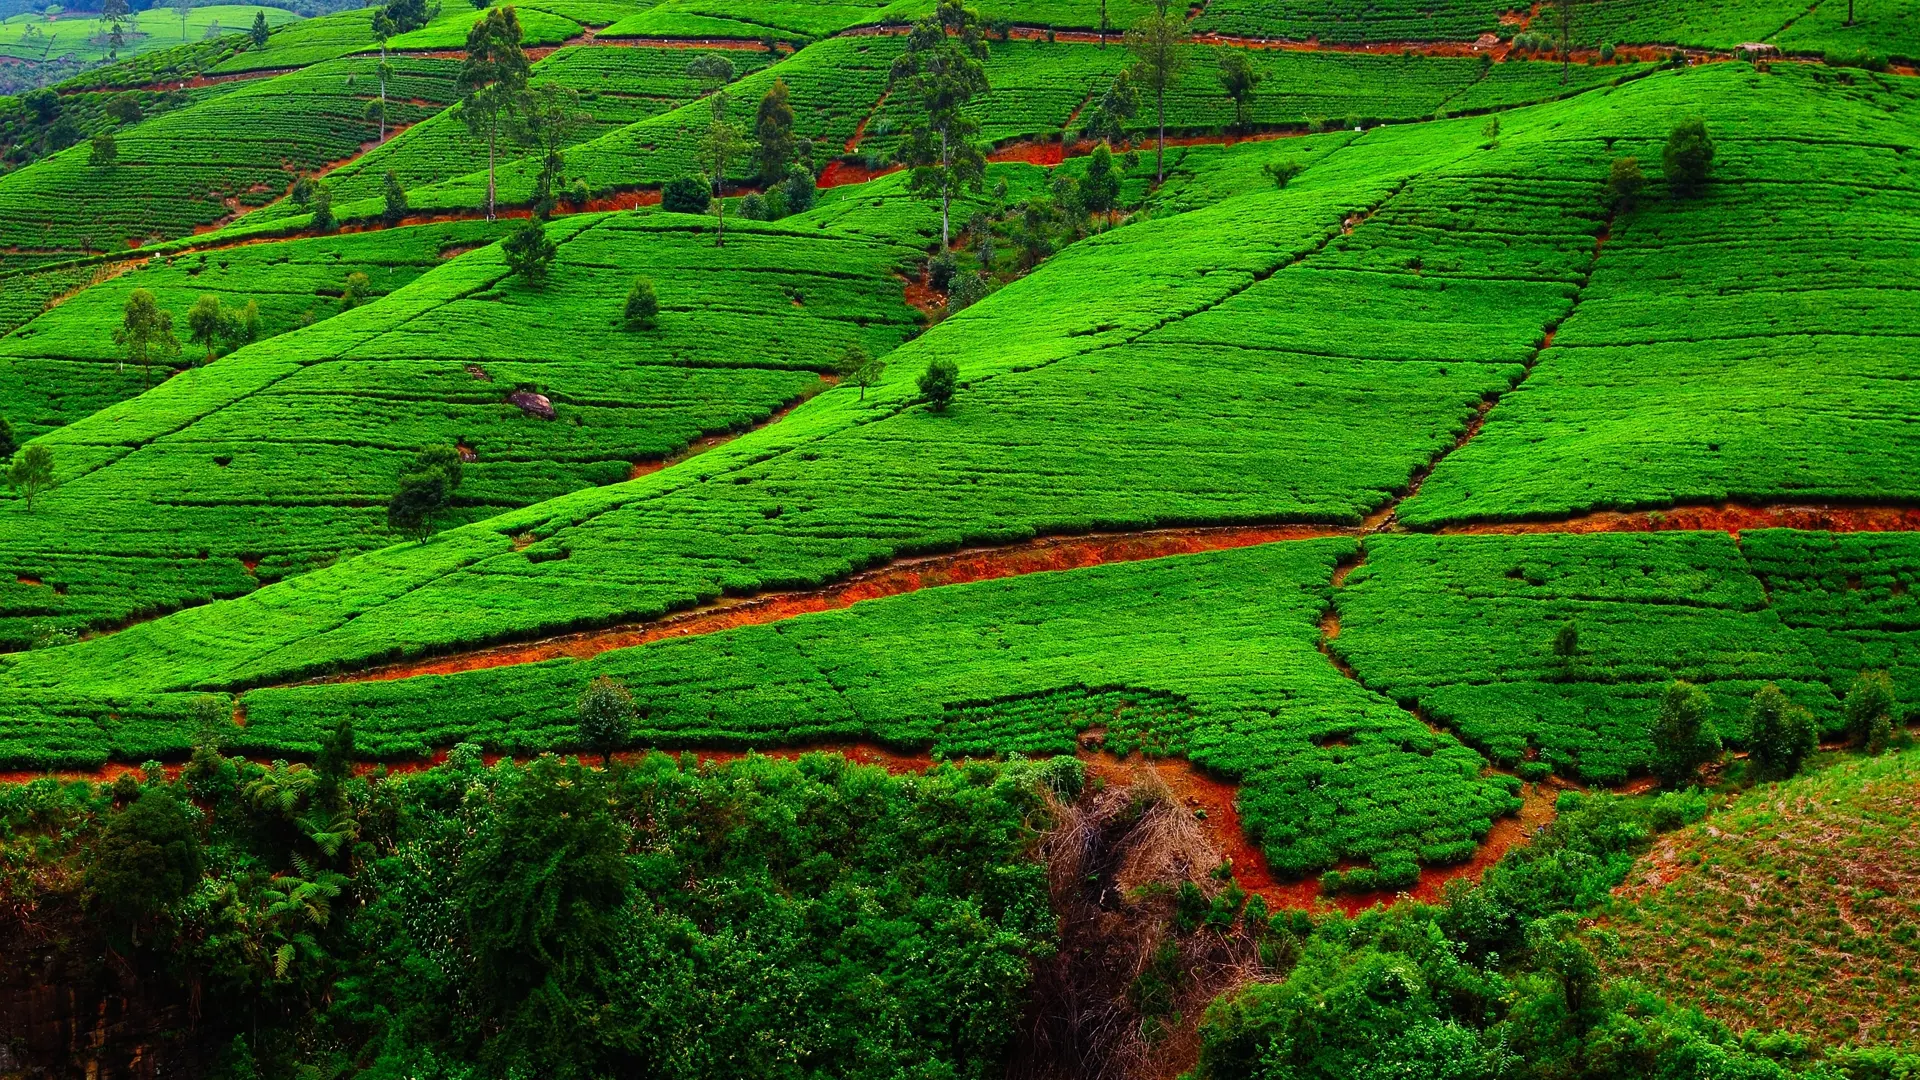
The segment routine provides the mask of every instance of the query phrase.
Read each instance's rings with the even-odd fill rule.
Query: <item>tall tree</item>
[[[1812,717],[1805,709],[1795,704],[1773,683],[1768,682],[1753,695],[1749,708],[1747,741],[1751,758],[1761,778],[1786,778],[1795,774],[1804,760],[1817,747],[1817,734]]]
[[[1244,133],[1250,128],[1252,107],[1257,88],[1264,76],[1251,65],[1243,49],[1228,48],[1220,51],[1218,75],[1222,88],[1235,105],[1235,126]]]
[[[725,93],[715,93],[715,113],[698,153],[698,160],[703,168],[709,170],[714,179],[716,195],[711,204],[716,216],[716,246],[724,246],[724,199],[719,197],[719,189],[730,163],[736,162],[753,150],[753,143],[744,136],[738,125],[725,118]]]
[[[735,78],[735,69],[731,60],[720,53],[707,53],[696,57],[687,64],[685,73],[700,86],[702,96],[709,100],[714,125],[725,121],[728,98],[722,90]],[[710,175],[712,201],[718,202],[721,195],[725,177],[716,172]]]
[[[1125,43],[1136,59],[1130,70],[1131,80],[1145,87],[1154,94],[1157,115],[1156,180],[1164,183],[1165,100],[1167,92],[1191,63],[1187,44],[1189,37],[1184,17],[1168,13],[1168,0],[1156,0],[1156,11],[1140,20],[1126,32]]]
[[[399,32],[396,24],[388,9],[383,8],[375,12],[372,19],[372,32],[380,47],[380,57],[376,69],[379,85],[378,115],[379,129],[378,141],[384,142],[386,131],[387,107],[387,86],[390,69],[387,56],[388,40]]]
[[[603,675],[592,680],[576,702],[580,742],[602,754],[604,767],[610,765],[612,752],[630,739],[631,723],[636,711],[634,700],[624,682]]]
[[[255,47],[264,47],[268,42],[270,35],[270,28],[264,16],[264,9],[257,10],[249,30],[249,36]],[[114,0],[123,4],[125,0]]]
[[[985,156],[970,139],[978,130],[978,122],[964,113],[964,106],[989,88],[984,66],[988,49],[978,13],[958,0],[943,0],[934,14],[913,24],[905,52],[893,62],[888,89],[903,91],[918,103],[926,119],[917,121],[896,156],[912,169],[907,187],[914,196],[940,201],[942,224],[941,252],[951,243],[950,219],[952,201],[962,190],[980,191],[984,188]]]
[[[125,349],[125,360],[143,366],[143,386],[151,386],[151,363],[179,354],[179,344],[172,331],[172,314],[158,306],[153,292],[140,287],[130,293],[124,308],[122,326],[113,333],[114,341]]]
[[[1693,117],[1683,121],[1673,129],[1663,150],[1663,170],[1670,188],[1677,194],[1693,194],[1705,185],[1715,153],[1715,148],[1703,118]]]
[[[1560,82],[1563,86],[1568,83],[1570,76],[1572,35],[1576,19],[1576,8],[1579,0],[1554,0],[1549,10],[1551,21],[1550,25],[1555,45],[1560,52],[1563,63]]]
[[[100,14],[102,20],[106,22],[109,30],[109,58],[117,57],[117,50],[124,45],[123,25],[130,13],[127,0],[103,0]]]
[[[770,189],[786,178],[788,166],[795,154],[794,115],[789,99],[789,89],[783,78],[777,78],[760,102],[754,133],[757,144],[756,156],[763,185]]]
[[[528,118],[528,133],[541,152],[540,171],[536,179],[534,197],[536,214],[543,217],[550,214],[558,194],[565,186],[565,150],[572,144],[575,135],[592,117],[579,109],[579,92],[549,80],[536,86],[531,97]]]
[[[214,358],[216,346],[228,330],[229,315],[223,310],[219,296],[213,294],[202,294],[187,316],[190,343],[205,346],[205,362],[211,362]]]
[[[52,454],[49,448],[43,444],[32,444],[16,452],[6,476],[8,484],[22,491],[28,511],[32,512],[37,495],[52,486],[53,476]]]
[[[175,12],[180,17],[182,28],[182,38],[183,42],[187,40],[187,25],[189,17],[194,5],[192,0],[173,0],[172,7]]]
[[[458,75],[455,89],[462,94],[461,109],[470,133],[486,139],[488,159],[486,216],[489,221],[495,220],[497,143],[503,131],[512,132],[515,121],[527,111],[528,61],[521,46],[522,32],[514,7],[490,9],[469,31],[465,59]]]

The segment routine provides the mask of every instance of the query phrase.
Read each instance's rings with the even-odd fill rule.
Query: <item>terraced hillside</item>
[[[1897,888],[1837,886],[1864,858],[1846,841],[1799,868],[1782,860],[1817,834],[1892,843],[1920,698],[1920,423],[1913,281],[1920,270],[1920,52],[1902,4],[1654,0],[1554,5],[1008,3],[541,0],[502,11],[393,1],[101,64],[0,113],[0,770],[0,955],[131,957],[116,997],[48,1004],[77,1071],[195,1075],[734,1076],[987,1076],[1896,1078],[1920,1067],[1894,991],[1905,965]],[[971,987],[951,1023],[926,1023],[933,985]],[[891,885],[863,875],[900,854],[917,870]],[[1732,888],[1755,893],[1741,919],[1710,908]],[[779,988],[737,1005],[731,971]],[[1728,955],[1774,973],[1743,983]]]

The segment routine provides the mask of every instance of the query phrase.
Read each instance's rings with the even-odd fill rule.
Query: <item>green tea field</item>
[[[1111,0],[583,0],[122,11],[28,11],[1,22],[0,374],[0,1076],[607,1077],[1626,1080],[1886,1080],[1920,1074],[1913,983],[1920,636],[1920,10],[1908,0],[1554,0],[1536,5]]]

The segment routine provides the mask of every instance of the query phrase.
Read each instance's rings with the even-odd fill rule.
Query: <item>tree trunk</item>
[[[383,37],[381,44],[381,58],[379,71],[380,77],[380,95],[381,107],[379,131],[379,142],[384,142],[387,124],[386,110],[387,106],[387,48],[386,41]]]
[[[1104,49],[1106,42],[1106,37],[1108,26],[1107,4],[1106,0],[1102,0],[1101,5],[1099,40],[1099,48]]]
[[[716,216],[716,247],[724,247],[724,199],[720,197],[720,178],[724,176],[725,160],[716,153],[715,162],[715,179],[716,197],[714,201]]]
[[[496,111],[493,121],[489,124],[487,202],[486,219],[490,222],[495,221],[495,136],[497,131],[498,119]]]
[[[1156,184],[1164,184],[1164,87],[1156,90],[1157,126],[1156,163]]]
[[[941,134],[942,194],[942,231],[941,254],[945,253],[950,243],[949,229],[951,194],[951,175],[946,131],[942,130]]]

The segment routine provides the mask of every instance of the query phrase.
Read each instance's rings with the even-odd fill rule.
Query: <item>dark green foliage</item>
[[[1674,193],[1685,195],[1697,193],[1705,184],[1716,151],[1703,118],[1693,117],[1682,122],[1674,128],[1665,145],[1662,158],[1665,178]]]
[[[371,288],[371,281],[366,273],[357,271],[347,275],[342,288],[339,303],[340,310],[344,311],[351,310],[365,301]]]
[[[1249,130],[1256,89],[1264,76],[1252,66],[1243,50],[1227,49],[1219,52],[1218,77],[1222,88],[1234,104],[1234,125],[1242,131]]]
[[[941,251],[950,245],[950,213],[953,200],[964,192],[980,192],[984,186],[985,156],[973,142],[981,124],[964,107],[989,88],[984,63],[989,54],[978,13],[958,0],[941,0],[936,12],[914,23],[905,51],[895,59],[889,77],[889,89],[918,106],[909,134],[896,151],[897,160],[909,167],[908,190],[916,196],[938,202],[941,210]]]
[[[1103,141],[1090,155],[1086,172],[1079,185],[1078,194],[1083,207],[1091,213],[1109,213],[1118,207],[1122,177],[1114,165],[1109,147]]]
[[[676,178],[667,182],[662,189],[662,209],[669,212],[696,214],[704,214],[712,201],[711,182],[704,174]]]
[[[625,744],[630,737],[633,720],[636,714],[634,700],[624,683],[611,677],[601,676],[591,681],[581,695],[576,706],[579,719],[579,733],[582,744],[601,753],[604,761],[610,761],[611,753]]]
[[[624,323],[631,329],[657,330],[660,307],[654,286],[651,280],[645,277],[636,277],[627,296],[623,310]]]
[[[756,142],[755,156],[763,183],[770,187],[781,182],[787,175],[788,167],[795,154],[794,113],[789,100],[790,92],[784,79],[777,77],[759,104],[753,135]]]
[[[118,146],[112,132],[102,132],[92,137],[89,155],[89,165],[98,168],[109,168],[116,163],[118,156]]]
[[[1676,680],[1665,691],[1649,735],[1652,748],[1651,762],[1654,773],[1666,787],[1675,788],[1694,782],[1701,765],[1717,760],[1722,750],[1721,739],[1707,715],[1711,703],[1706,693],[1688,682]]]
[[[135,123],[142,119],[144,114],[138,96],[130,93],[116,95],[105,107],[106,114],[121,124]]]
[[[110,941],[125,961],[104,978],[158,996],[198,994],[204,1012],[192,1029],[166,1035],[214,1064],[212,1076],[664,1076],[721,1080],[744,1076],[999,1077],[1021,1020],[1032,962],[1048,953],[1054,933],[1045,869],[1030,858],[1054,791],[1070,798],[1080,785],[1077,762],[948,767],[902,778],[819,754],[792,763],[755,758],[718,768],[658,755],[609,773],[550,757],[486,769],[475,746],[456,746],[444,767],[398,777],[349,775],[345,735],[335,734],[314,769],[200,754],[183,784],[128,779],[116,787],[127,809],[114,810],[106,789],[49,781],[0,787],[0,834],[49,838],[8,852],[22,872],[9,892],[10,911],[27,920],[59,919],[84,878],[98,913],[50,945],[69,972],[86,971]],[[317,825],[354,839],[328,855],[305,835]],[[210,805],[204,818],[184,798],[188,785]]]
[[[1608,202],[1617,210],[1630,208],[1646,182],[1637,157],[1628,156],[1614,160],[1610,166],[1607,187]]]
[[[1896,701],[1892,681],[1886,671],[1861,672],[1848,690],[1843,707],[1847,736],[1868,754],[1878,754],[1885,749],[1891,737]]]
[[[11,425],[4,416],[0,416],[0,460],[6,461],[10,463],[19,445]]]
[[[1287,185],[1293,182],[1293,178],[1307,171],[1307,167],[1289,157],[1286,161],[1273,161],[1259,167],[1273,180],[1273,187],[1285,189]]]
[[[936,412],[944,411],[951,402],[958,384],[958,367],[950,359],[940,358],[933,360],[919,378],[918,385],[923,400]]]
[[[509,270],[536,287],[544,283],[549,268],[558,252],[557,245],[547,236],[545,228],[536,220],[529,219],[521,222],[502,244],[502,254]]]
[[[256,47],[265,47],[271,34],[263,11],[256,11],[253,21],[249,30],[249,35],[252,42]]]
[[[130,805],[109,815],[87,870],[87,891],[94,906],[121,932],[138,937],[140,931],[168,906],[181,900],[193,889],[203,869],[204,857],[196,829],[199,814],[167,787],[157,786],[140,789]]]
[[[1775,684],[1769,682],[1755,693],[1749,706],[1747,743],[1752,763],[1759,776],[1770,779],[1787,778],[1798,772],[1805,759],[1817,746],[1817,733],[1810,712],[1787,698]]]
[[[423,540],[432,530],[432,517],[448,506],[452,493],[461,484],[462,464],[457,450],[441,446],[422,452],[411,467],[401,473],[395,492],[388,503],[387,516],[389,527]]]
[[[19,450],[13,457],[6,478],[8,485],[22,492],[28,511],[32,511],[37,496],[52,485],[53,477],[52,452],[45,444],[36,443]]]
[[[332,212],[332,194],[326,182],[317,180],[312,182],[309,203],[312,229],[316,232],[323,233],[331,232],[337,223]]]
[[[836,370],[842,379],[860,387],[860,400],[864,400],[866,390],[877,382],[885,370],[885,362],[873,357],[858,346],[849,346],[836,365]]]
[[[795,164],[788,169],[786,178],[778,189],[784,197],[787,214],[796,214],[805,212],[813,207],[817,194],[815,176],[806,166]]]
[[[408,213],[408,197],[395,172],[389,168],[385,174],[383,181],[383,190],[384,206],[382,219],[389,227],[397,226]]]

